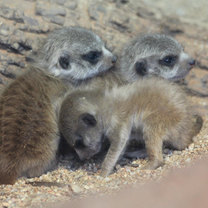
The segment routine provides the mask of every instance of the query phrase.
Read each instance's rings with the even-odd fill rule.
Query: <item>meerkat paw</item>
[[[105,177],[106,177],[110,174],[109,171],[105,171],[107,170],[103,171],[105,170],[101,171],[100,176]]]
[[[106,169],[102,169],[100,173],[100,176],[105,177],[109,176],[111,172],[111,170]]]
[[[164,162],[162,161],[157,160],[155,161],[149,161],[145,166],[140,169],[143,170],[154,170],[158,168],[159,167],[163,166],[164,164]]]

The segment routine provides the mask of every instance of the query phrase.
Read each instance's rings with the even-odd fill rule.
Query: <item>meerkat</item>
[[[3,92],[0,98],[0,184],[11,184],[15,183],[16,179],[21,176],[33,177],[38,176],[50,169],[56,164],[56,153],[58,148],[59,138],[58,123],[59,107],[65,94],[74,88],[78,87],[80,82],[84,83],[84,81],[92,78],[100,73],[104,72],[111,68],[115,62],[113,54],[105,48],[102,40],[94,33],[86,29],[78,27],[61,28],[53,32],[47,39],[45,43],[40,50],[33,66],[29,67],[29,70],[12,82]]]
[[[201,93],[190,88],[185,84],[184,79],[191,69],[195,66],[197,62],[186,53],[185,53],[183,48],[181,44],[175,39],[170,36],[163,34],[144,34],[138,36],[127,43],[122,51],[120,60],[117,64],[120,69],[119,71],[122,78],[127,82],[131,82],[145,76],[158,76],[176,82],[185,90],[188,95],[200,97],[207,97],[208,94]]]
[[[184,79],[187,74],[192,68],[195,64],[195,60],[185,53],[181,44],[176,40],[170,36],[162,34],[146,34],[138,36],[126,44],[121,54],[120,60],[118,64],[121,77],[127,82],[130,83],[140,78],[154,76],[158,76],[171,81],[178,81]]]
[[[93,79],[91,84],[89,85],[88,89],[105,89],[106,85],[108,89],[109,89],[115,86],[122,85],[136,81],[141,78],[155,76],[160,77],[166,79],[170,81],[178,82],[182,81],[189,72],[194,66],[196,61],[187,54],[184,50],[181,44],[175,39],[170,36],[163,34],[143,34],[145,35],[140,35],[135,38],[127,43],[124,47],[121,53],[119,60],[116,64],[116,68],[113,72],[106,74],[102,75],[102,78]]]
[[[137,37],[131,41],[127,45],[124,49],[121,55],[120,62],[116,65],[116,70],[109,73],[103,75],[92,80],[92,81],[87,88],[85,84],[85,89],[101,89],[100,93],[106,89],[110,89],[116,86],[120,86],[125,84],[130,83],[142,78],[147,77],[155,76],[174,81],[183,79],[187,73],[188,73],[195,63],[195,61],[186,54],[183,49],[180,43],[176,40],[169,36],[160,34],[148,34]],[[66,114],[66,117],[69,116],[66,120],[70,119],[70,115]]]
[[[170,36],[162,34],[143,34],[145,35],[140,35],[135,38],[127,43],[124,47],[121,53],[120,58],[116,65],[116,69],[110,73],[102,75],[102,78],[93,79],[91,84],[89,85],[88,89],[106,89],[106,87],[109,89],[115,86],[123,85],[127,83],[131,83],[141,78],[146,77],[157,76],[166,79],[170,81],[178,82],[184,79],[185,77],[194,66],[196,61],[185,52],[181,44],[175,39]]]
[[[59,127],[69,144],[74,148],[81,160],[88,159],[99,152],[105,139],[108,138],[110,142],[110,147],[102,165],[101,175],[106,176],[110,174],[119,158],[122,154],[131,138],[131,133],[133,132],[138,134],[137,139],[144,141],[149,161],[144,168],[155,169],[163,164],[163,159],[162,148],[164,143],[168,144],[178,150],[183,150],[191,143],[194,136],[198,133],[201,128],[201,123],[196,124],[195,116],[190,112],[188,102],[187,104],[186,96],[179,86],[166,80],[155,77],[150,78],[144,78],[137,82],[135,82],[119,87],[115,87],[111,90],[106,90],[103,96],[99,91],[77,91],[66,97],[61,106]]]

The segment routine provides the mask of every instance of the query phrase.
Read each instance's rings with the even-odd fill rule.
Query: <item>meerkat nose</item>
[[[194,66],[196,63],[197,62],[193,59],[192,58],[189,62],[189,65]]]
[[[112,63],[115,64],[117,60],[117,56],[113,56],[112,59]]]
[[[76,138],[77,136],[74,146],[76,148],[81,148],[85,147],[84,143],[83,138],[80,134],[76,134]]]

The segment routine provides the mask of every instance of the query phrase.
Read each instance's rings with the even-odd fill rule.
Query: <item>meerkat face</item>
[[[100,37],[91,31],[83,28],[77,27],[70,27],[68,28],[64,28],[57,30],[50,34],[48,38],[45,43],[40,50],[39,55],[39,63],[43,68],[48,70],[52,74],[63,79],[73,82],[81,81],[92,77],[104,72],[112,67],[116,63],[116,58],[110,51],[106,49],[104,44]]]
[[[96,94],[90,91],[76,91],[75,93],[69,94],[63,102],[60,110],[59,117],[59,127],[60,131],[64,138],[68,143],[76,152],[81,160],[89,159],[100,151],[102,147],[102,142],[104,142],[102,123],[99,118],[97,114],[98,114],[97,104],[93,104],[95,102],[97,103]]]
[[[86,113],[84,113],[80,115],[78,119],[78,123],[76,131],[75,131],[73,136],[74,138],[74,142],[73,147],[81,160],[89,159],[93,156],[100,152],[102,145],[104,141],[104,137],[102,134],[102,130],[99,125],[99,124],[96,119],[92,114]]]
[[[189,57],[189,55],[184,52],[182,46],[174,39],[170,37],[165,35],[154,34],[152,35],[145,35],[134,40],[125,48],[122,54],[120,65],[121,70],[121,74],[124,79],[129,82],[135,81],[139,78],[146,76],[158,76],[162,77],[166,79],[175,81],[183,79],[195,64],[195,60]]]
[[[62,133],[65,139],[69,144],[76,152],[81,160],[84,160],[89,159],[96,154],[99,153],[102,147],[102,143],[104,142],[104,136],[102,136],[102,129],[96,119],[95,116],[89,113],[82,113],[80,114],[76,113],[76,116],[71,114],[71,117],[73,117],[73,121],[68,122],[64,124],[67,126],[64,130],[62,127]]]

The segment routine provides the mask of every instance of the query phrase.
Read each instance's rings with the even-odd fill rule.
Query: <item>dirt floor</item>
[[[38,47],[38,42],[46,36],[49,32],[58,27],[74,25],[78,25],[93,29],[106,41],[108,47],[115,53],[119,54],[125,42],[139,33],[154,32],[160,32],[172,35],[183,44],[185,51],[197,60],[197,65],[190,73],[187,77],[186,81],[188,88],[195,92],[196,96],[189,96],[190,102],[193,102],[193,110],[199,112],[204,119],[204,124],[201,132],[197,135],[193,144],[183,151],[168,151],[164,154],[165,164],[163,167],[153,171],[139,169],[146,163],[146,159],[140,159],[132,161],[125,161],[126,165],[118,164],[115,173],[106,178],[99,177],[99,168],[102,158],[91,160],[85,163],[79,163],[73,155],[61,159],[59,168],[38,178],[28,179],[23,178],[19,179],[15,185],[0,186],[0,207],[4,208],[11,207],[45,207],[45,203],[52,202],[63,202],[61,201],[82,197],[92,193],[113,193],[127,184],[133,184],[138,183],[143,184],[150,180],[160,180],[173,169],[183,167],[199,158],[203,157],[208,151],[208,136],[207,134],[208,124],[208,28],[207,21],[208,17],[207,8],[208,4],[206,0],[190,1],[161,1],[145,0],[141,1],[133,0],[60,0],[1,0],[0,5],[0,88],[3,89],[8,82],[15,78],[17,74],[26,70],[27,66],[26,58],[31,51],[35,51]]]

